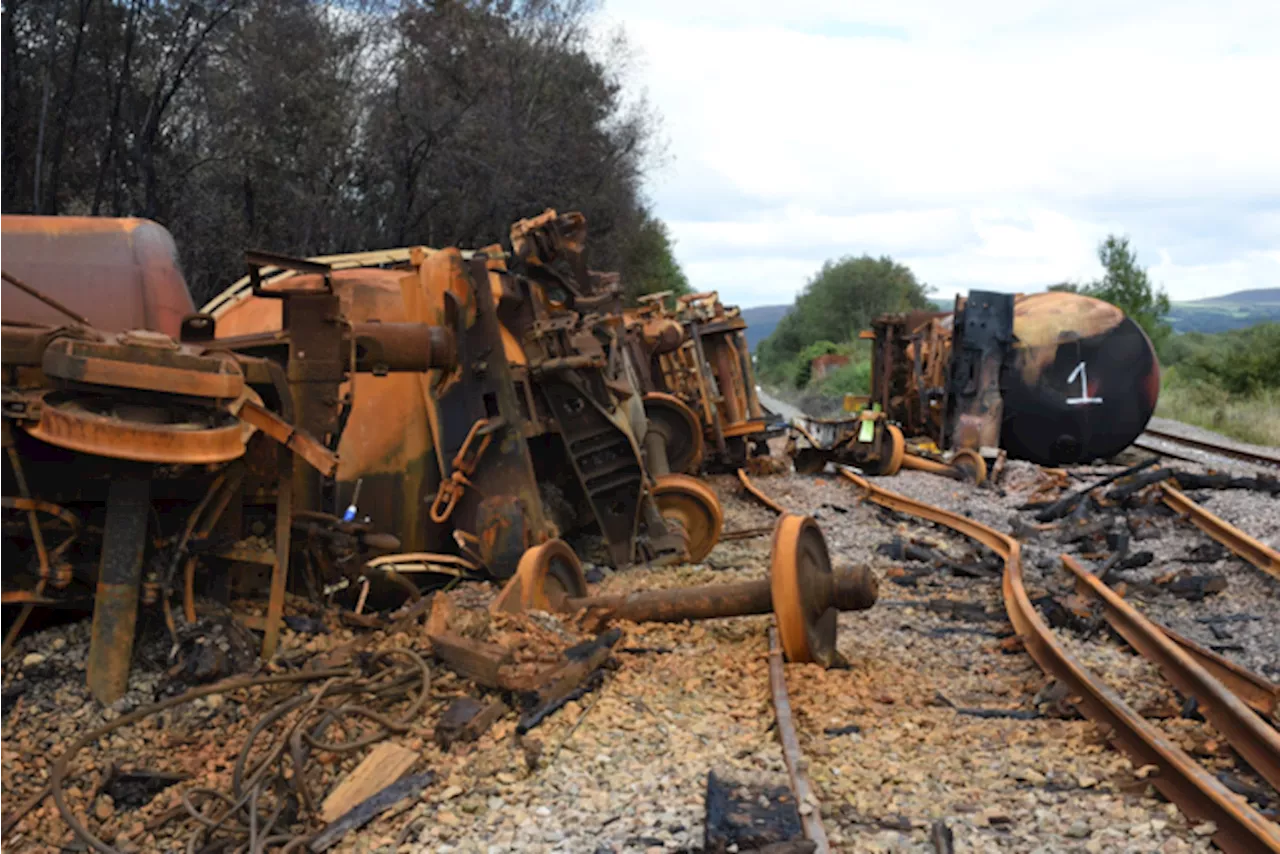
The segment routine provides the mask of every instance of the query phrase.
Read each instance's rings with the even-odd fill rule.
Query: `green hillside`
[[[1168,319],[1175,331],[1213,333],[1252,326],[1266,321],[1280,321],[1280,287],[1242,291],[1222,296],[1193,301],[1172,303]]]
[[[770,336],[783,316],[792,309],[792,305],[770,305],[745,308],[741,310],[742,316],[748,325],[746,332],[746,336],[749,348],[754,352],[759,342]]]

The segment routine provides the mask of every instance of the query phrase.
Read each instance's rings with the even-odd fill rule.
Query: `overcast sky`
[[[622,24],[640,56],[634,79],[662,115],[669,158],[649,185],[657,214],[669,223],[679,258],[695,289],[713,289],[742,306],[788,302],[825,259],[851,254],[891,254],[944,296],[974,288],[1033,291],[1062,280],[1086,280],[1099,274],[1095,246],[1108,232],[1127,233],[1153,277],[1176,301],[1280,284],[1280,0],[1250,2],[954,0],[606,0],[601,24]]]

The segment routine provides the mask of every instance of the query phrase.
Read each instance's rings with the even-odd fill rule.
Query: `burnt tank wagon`
[[[1114,305],[1080,294],[1061,292],[1020,295],[975,291],[957,298],[955,312],[915,312],[880,316],[863,336],[872,339],[872,390],[866,406],[856,417],[835,421],[808,420],[794,428],[791,445],[798,469],[813,470],[832,460],[859,466],[875,474],[892,474],[902,467],[921,468],[979,481],[986,475],[983,460],[1003,449],[1009,456],[1045,465],[1060,465],[1113,456],[1128,447],[1144,430],[1157,405],[1160,375],[1154,348],[1140,326]],[[943,453],[929,457],[918,442],[908,444],[907,438],[924,440]]]

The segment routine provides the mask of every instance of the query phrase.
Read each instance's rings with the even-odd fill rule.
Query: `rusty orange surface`
[[[0,217],[0,260],[5,271],[88,318],[99,329],[116,332],[138,329],[153,329],[178,338],[181,318],[195,310],[180,268],[176,246],[170,232],[151,220],[91,217],[7,216]],[[66,324],[66,316],[7,283],[3,287],[3,320],[60,326]]]
[[[348,385],[355,403],[338,447],[337,481],[347,485],[364,478],[359,508],[387,529],[396,531],[406,551],[425,551],[428,543],[423,499],[433,495],[439,478],[428,420],[427,374],[393,373],[383,377],[355,373]],[[389,323],[419,320],[406,311],[402,285],[412,298],[422,296],[413,274],[370,267],[336,271],[330,276],[346,317],[352,324],[376,320]],[[231,305],[218,317],[216,335],[221,338],[280,330],[281,322],[281,301],[250,296]],[[298,275],[289,280],[290,290],[321,286],[319,276]],[[432,314],[444,315],[442,303]]]

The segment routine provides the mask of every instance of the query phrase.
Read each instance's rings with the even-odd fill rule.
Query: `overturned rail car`
[[[912,457],[903,437],[928,439],[962,468],[978,476],[977,459],[1004,449],[1010,456],[1046,465],[1058,465],[1114,456],[1140,435],[1154,412],[1159,392],[1159,366],[1152,344],[1139,325],[1114,306],[1091,297],[1063,292],[1020,295],[975,291],[957,298],[955,312],[918,312],[880,316],[864,336],[872,339],[872,390],[867,408],[846,424],[804,425],[796,459],[808,467],[835,460],[861,466],[875,473],[891,473]]]
[[[627,342],[639,384],[645,392],[645,407],[653,430],[660,431],[667,440],[673,469],[693,473],[705,467],[722,470],[739,468],[750,455],[768,453],[767,439],[783,430],[769,418],[758,398],[752,363],[745,335],[746,323],[737,307],[725,307],[715,292],[686,295],[674,299],[674,308],[667,307],[672,293],[662,292],[641,297],[641,307],[625,311]]]
[[[6,292],[2,338],[5,547],[4,603],[21,607],[5,638],[8,649],[34,606],[93,607],[94,616],[87,676],[94,694],[105,702],[117,698],[126,687],[139,603],[158,605],[171,632],[176,630],[169,599],[181,590],[184,617],[194,623],[197,580],[205,591],[266,593],[263,655],[274,651],[288,578],[294,527],[302,525],[338,563],[358,561],[379,539],[308,506],[314,484],[333,474],[341,428],[341,388],[352,374],[451,367],[454,354],[451,331],[420,324],[366,326],[346,321],[327,282],[317,292],[277,292],[285,321],[267,345],[250,349],[212,340],[207,317],[193,314],[170,236],[155,223],[74,218],[4,218],[4,273]],[[381,357],[400,346],[398,360]],[[197,565],[222,570],[196,574]],[[383,537],[382,548],[399,545]]]
[[[526,550],[555,538],[599,535],[607,562],[614,565],[702,558],[717,541],[723,520],[715,494],[698,480],[651,465],[643,451],[648,422],[622,346],[620,290],[614,276],[587,270],[584,217],[550,211],[512,226],[510,254],[497,245],[478,251],[416,249],[364,256],[372,265],[331,271],[335,292],[351,319],[372,324],[416,320],[452,330],[457,348],[456,367],[373,382],[369,377],[352,377],[336,477],[320,505],[334,513],[352,505],[376,529],[396,533],[405,552],[422,555],[419,566],[459,565],[498,578],[511,577]],[[253,338],[269,338],[281,322],[281,312],[262,298],[274,280],[269,279],[254,295],[242,283],[210,303],[208,316],[218,338],[248,348]],[[314,288],[314,277],[295,268],[288,279],[292,288]]]

